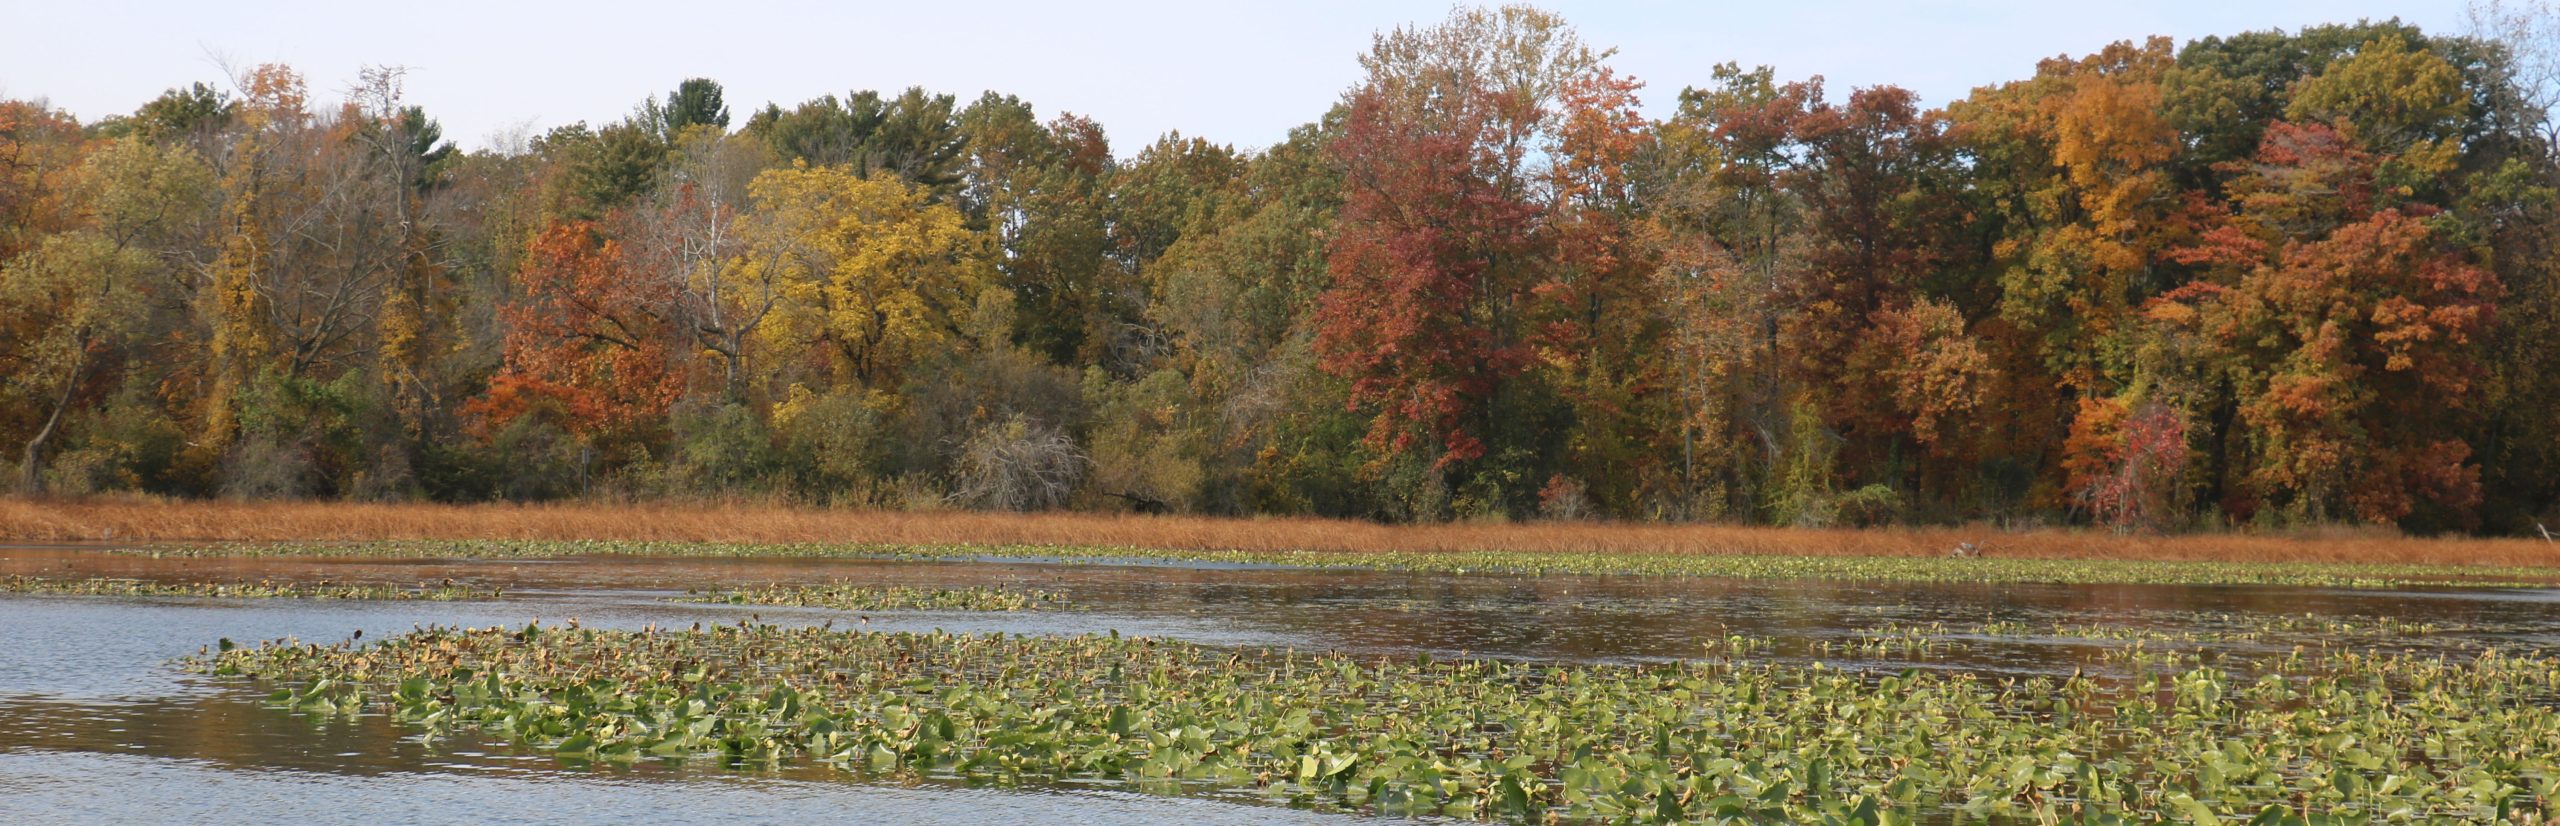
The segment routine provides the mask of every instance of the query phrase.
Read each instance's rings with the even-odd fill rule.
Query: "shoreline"
[[[1993,558],[2202,562],[2266,562],[2560,568],[2560,545],[2537,539],[2423,538],[2341,529],[2279,534],[2226,533],[2144,536],[2052,528],[2008,532],[1987,526],[1935,526],[1864,529],[1813,529],[1731,525],[1594,522],[1463,523],[1400,525],[1300,517],[1246,518],[1058,513],[915,512],[816,509],[763,504],[402,504],[109,499],[81,500],[0,499],[0,542],[363,542],[409,540],[594,540],[715,543],[830,543],[884,545],[1043,545],[1263,552],[1376,553],[1512,552],[1678,556],[1944,557],[1961,543],[1974,543]]]

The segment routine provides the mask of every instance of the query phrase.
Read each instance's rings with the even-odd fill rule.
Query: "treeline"
[[[1009,97],[865,92],[732,113],[717,82],[695,78],[615,124],[562,127],[505,150],[456,152],[390,69],[367,70],[346,101],[316,101],[294,71],[271,64],[86,124],[27,100],[0,106],[0,438],[17,451],[21,492],[452,500],[754,496],[837,505],[1316,514],[1402,520],[1534,516],[1836,524],[1992,519],[2168,530],[2352,522],[2428,530],[2527,531],[2560,507],[2560,188],[2549,21],[2512,15],[2510,36],[2447,36],[2392,22],[2115,44],[1932,111],[1894,86],[1847,91],[1728,65],[1684,91],[1668,120],[1639,115],[1636,84],[1553,14],[1506,6],[1380,35],[1341,102],[1276,145],[1250,152],[1175,134],[1116,152],[1098,123]]]

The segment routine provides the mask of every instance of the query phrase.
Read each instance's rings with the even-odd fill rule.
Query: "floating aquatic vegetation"
[[[1933,623],[1925,626],[1891,625],[1859,629],[1853,633],[1853,639],[1838,648],[1864,656],[1917,656],[1927,654],[1940,648],[1947,633],[1945,626]],[[1817,641],[1816,653],[1829,653],[1833,647],[1829,641]]]
[[[424,540],[356,543],[253,543],[134,549],[125,552],[171,556],[315,556],[425,558],[546,558],[603,555],[706,557],[828,557],[921,560],[1021,559],[1073,563],[1204,564],[1520,575],[1623,575],[1940,583],[1994,583],[2280,585],[2331,587],[2547,587],[2560,582],[2560,569],[2457,566],[2037,559],[2018,557],[1952,559],[1903,557],[1619,554],[1527,552],[1265,552],[1069,546],[918,546],[521,540]]]
[[[1503,820],[1901,822],[1950,818],[2087,823],[2172,820],[2283,823],[2383,820],[2547,823],[2560,797],[2560,659],[2489,652],[2468,659],[2351,652],[2288,658],[2255,675],[2205,667],[2116,678],[2005,679],[1918,670],[1886,675],[1713,657],[1676,664],[1563,666],[1478,659],[1371,659],[1097,636],[1058,638],[854,632],[744,624],[678,632],[544,628],[426,629],[373,646],[270,643],[201,655],[196,668],[273,683],[277,704],[315,715],[387,713],[434,736],[473,730],[574,759],[611,762],[706,757],[741,766],[820,760],[865,777],[948,777],[1003,784],[1102,778],[1160,790],[1254,790],[1291,803]]]
[[[1968,634],[1990,637],[2031,637],[2126,642],[2221,644],[2291,640],[2316,641],[2325,645],[2374,643],[2406,638],[2482,631],[2481,626],[2383,616],[2336,616],[2312,614],[2260,614],[2198,613],[2174,616],[2174,627],[2156,627],[2139,624],[2060,621],[2037,625],[2015,620],[1986,621],[1964,630]],[[1942,637],[1951,632],[1942,623],[1926,627],[1886,625],[1867,633],[1920,633]]]
[[[867,585],[841,582],[817,585],[773,585],[743,589],[694,592],[670,599],[677,602],[816,607],[864,611],[932,610],[937,611],[1018,611],[1061,608],[1067,601],[1060,593],[1028,588],[975,586],[948,588]]]
[[[323,580],[308,582],[264,579],[253,582],[165,582],[111,577],[65,578],[10,576],[0,579],[0,593],[97,596],[182,596],[228,598],[283,598],[371,600],[431,600],[446,601],[496,598],[503,595],[501,590],[451,582],[419,583],[414,587],[380,584],[344,584]]]

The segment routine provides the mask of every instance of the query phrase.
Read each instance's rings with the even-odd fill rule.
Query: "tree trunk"
[[[57,428],[76,393],[81,375],[85,370],[86,342],[84,341],[75,356],[70,375],[66,377],[64,388],[45,423],[25,446],[22,459],[20,492],[26,496],[41,493],[41,459],[43,448]]]

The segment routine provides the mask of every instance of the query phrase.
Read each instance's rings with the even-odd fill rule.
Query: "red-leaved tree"
[[[1612,220],[1558,221],[1565,210],[1602,206],[1625,191],[1621,168],[1631,150],[1633,83],[1612,76],[1602,63],[1608,53],[1584,46],[1560,17],[1514,5],[1497,10],[1459,10],[1440,26],[1384,33],[1363,61],[1369,77],[1346,99],[1343,130],[1330,146],[1344,173],[1343,203],[1327,255],[1332,281],[1316,316],[1318,352],[1326,369],[1350,381],[1349,405],[1372,415],[1367,442],[1384,456],[1426,456],[1438,470],[1483,457],[1502,395],[1536,361],[1540,344],[1572,366],[1598,354],[1578,322],[1593,316],[1540,305],[1605,306],[1613,289],[1591,279],[1635,280],[1640,270],[1609,260],[1571,261],[1568,252],[1614,256],[1620,230]]]
[[[523,298],[499,312],[507,328],[504,368],[470,409],[495,426],[547,408],[561,415],[568,430],[586,436],[627,433],[660,419],[683,387],[663,313],[673,305],[672,285],[666,280],[638,277],[626,264],[620,244],[605,237],[588,221],[554,222],[530,242],[520,280]]]

